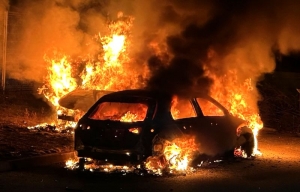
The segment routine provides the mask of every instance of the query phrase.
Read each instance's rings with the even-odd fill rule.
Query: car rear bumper
[[[77,156],[80,158],[84,157],[85,158],[91,158],[95,160],[99,160],[104,162],[111,163],[123,164],[130,163],[137,163],[143,161],[145,158],[145,156],[135,151],[129,150],[112,150],[92,149],[87,149],[89,150],[83,149],[85,150],[77,150]]]

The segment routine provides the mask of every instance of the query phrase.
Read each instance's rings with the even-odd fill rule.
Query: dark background
[[[300,52],[292,52],[287,55],[280,54],[279,52],[275,52],[276,63],[276,67],[274,72],[270,74],[265,74],[264,78],[259,82],[258,81],[257,87],[262,95],[262,99],[259,103],[260,113],[265,126],[275,128],[279,131],[298,132],[300,131],[299,124],[300,126],[300,94],[297,90],[298,88],[300,92]]]

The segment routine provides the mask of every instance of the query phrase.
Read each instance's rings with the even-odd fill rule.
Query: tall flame
[[[99,51],[97,59],[92,59],[88,56],[85,57],[77,62],[75,59],[56,50],[52,57],[46,55],[45,60],[48,65],[48,73],[44,80],[45,82],[44,86],[39,89],[39,93],[42,94],[59,110],[70,113],[70,110],[67,110],[59,106],[58,102],[60,98],[73,90],[77,88],[92,90],[96,89],[101,90],[118,90],[138,87],[140,83],[137,78],[138,74],[133,70],[128,70],[127,67],[129,60],[127,47],[130,43],[129,39],[131,27],[134,19],[131,17],[127,17],[120,13],[119,12],[117,21],[109,23],[108,27],[111,33],[106,36],[99,35],[95,37],[95,41],[100,44],[101,50]],[[83,70],[78,72],[79,66],[84,65]]]
[[[255,141],[254,154],[261,154],[258,150],[258,146],[257,135],[259,130],[263,128],[263,123],[259,115],[257,108],[253,108],[253,106],[256,106],[256,103],[251,105],[251,102],[256,101],[256,98],[253,99],[254,91],[251,78],[246,79],[243,84],[238,83],[236,71],[232,70],[222,77],[217,77],[211,74],[208,75],[214,79],[214,85],[211,90],[211,95],[228,109],[231,114],[242,119],[246,120],[248,123],[248,127],[252,129],[255,137]],[[223,88],[226,87],[226,89]]]
[[[47,63],[49,63],[48,71],[48,75],[46,77],[45,81],[45,85],[41,88],[39,90],[40,93],[43,93],[46,98],[50,101],[51,101],[54,106],[59,106],[58,101],[61,97],[75,89],[76,89],[77,86],[76,79],[72,77],[72,67],[69,61],[68,62],[68,57],[64,55],[60,55],[57,53],[55,53],[55,58],[50,58],[46,56],[44,58]]]

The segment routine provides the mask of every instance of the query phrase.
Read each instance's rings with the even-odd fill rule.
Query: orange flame
[[[98,59],[95,60],[86,58],[87,59],[81,59],[80,64],[85,65],[83,70],[78,72],[78,63],[71,59],[71,57],[62,53],[55,51],[52,57],[48,56],[45,56],[45,60],[48,65],[48,73],[44,80],[45,83],[43,87],[39,88],[39,93],[44,95],[58,110],[62,111],[62,113],[67,114],[77,115],[77,120],[82,113],[79,111],[68,110],[59,106],[58,102],[60,98],[73,90],[77,88],[87,89],[110,90],[118,90],[139,87],[140,82],[138,82],[137,73],[133,70],[127,70],[127,64],[129,61],[127,47],[130,43],[129,40],[130,30],[133,22],[133,18],[124,16],[122,13],[119,13],[117,22],[111,22],[108,27],[110,31],[109,35],[101,37],[100,35],[94,39],[103,47],[98,54]]]
[[[137,115],[133,113],[132,114],[129,110],[126,114],[123,114],[125,115],[121,117],[120,121],[123,122],[132,122],[136,121],[137,117]]]
[[[209,76],[214,79],[214,85],[211,91],[211,95],[228,109],[231,114],[240,118],[248,122],[248,127],[252,129],[254,134],[255,138],[254,154],[261,154],[258,150],[258,146],[257,135],[259,130],[263,128],[263,122],[262,122],[257,109],[252,106],[257,106],[256,102],[256,98],[255,91],[253,88],[251,78],[245,80],[243,84],[239,84],[237,79],[237,75],[236,71],[232,70],[225,75],[221,77],[217,77],[209,73]]]
[[[51,59],[49,57],[45,56],[44,58],[47,63],[49,63],[48,72],[48,74],[45,80],[45,85],[41,88],[39,89],[39,93],[43,93],[46,98],[55,106],[59,106],[58,101],[61,97],[75,89],[76,89],[77,85],[76,81],[77,80],[72,77],[72,67],[69,61],[68,60],[67,56],[63,55],[59,55],[58,53],[55,53],[55,58]]]
[[[185,137],[175,139],[171,142],[165,140],[161,155],[159,156],[152,156],[147,158],[146,163],[145,165],[147,169],[158,174],[162,174],[163,170],[168,170],[169,173],[176,172],[183,172],[188,170],[190,162],[194,159],[193,158],[197,153],[200,146],[196,144],[195,139],[193,136],[183,136]]]

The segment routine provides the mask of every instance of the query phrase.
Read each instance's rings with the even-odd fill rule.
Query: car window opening
[[[196,99],[201,109],[204,116],[223,116],[225,115],[223,110],[220,109],[220,108],[210,101],[206,99],[202,98],[198,98]]]
[[[132,122],[143,121],[146,117],[148,109],[148,105],[141,103],[133,103],[113,102],[104,102],[99,104],[95,111],[89,116],[90,119],[99,120],[108,120],[126,122]]]
[[[171,113],[174,120],[178,119],[189,118],[196,117],[197,116],[194,108],[190,100],[189,99],[179,98],[176,96],[174,96],[172,100],[171,107]]]

